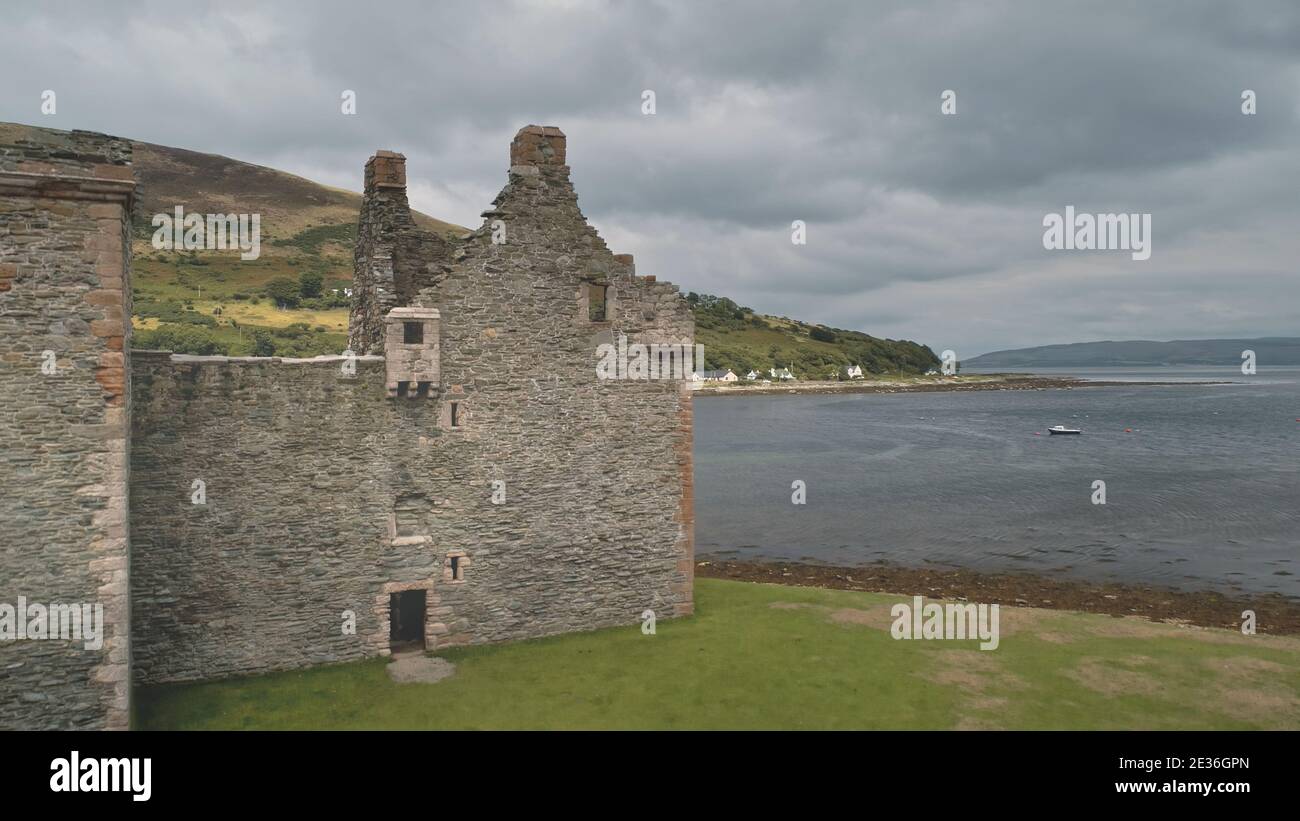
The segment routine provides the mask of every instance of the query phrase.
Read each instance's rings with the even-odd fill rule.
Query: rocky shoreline
[[[1069,610],[1116,616],[1141,616],[1155,621],[1240,630],[1243,610],[1255,611],[1257,632],[1281,635],[1300,635],[1300,602],[1278,594],[1228,594],[1211,591],[1178,591],[1153,586],[1086,582],[1015,573],[996,574],[957,569],[907,568],[883,564],[848,567],[825,566],[796,562],[763,562],[704,559],[696,562],[697,577],[872,592],[1023,607]]]
[[[982,374],[944,377],[915,377],[893,380],[807,381],[779,384],[706,383],[696,388],[694,394],[702,396],[740,396],[806,394],[844,394],[1011,390],[1042,390],[1126,386],[1228,384],[1223,382],[1187,382],[1087,380],[1073,377],[1048,377],[1017,374]]]

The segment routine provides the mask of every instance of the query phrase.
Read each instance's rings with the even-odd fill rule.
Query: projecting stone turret
[[[386,317],[385,351],[387,392],[390,397],[404,396],[414,398],[437,398],[440,371],[439,354],[439,310],[431,308],[406,307],[392,309]]]

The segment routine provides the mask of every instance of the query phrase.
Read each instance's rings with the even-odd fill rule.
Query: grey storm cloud
[[[412,202],[434,216],[472,226],[504,181],[508,141],[519,125],[538,123],[563,127],[583,209],[616,250],[636,253],[639,270],[766,311],[974,354],[989,349],[1091,339],[1282,335],[1300,332],[1299,241],[1300,7],[1293,3],[1105,2],[583,2],[183,4],[41,4],[6,9],[0,35],[0,119],[64,128],[84,128],[236,157],[356,190],[365,158],[379,147],[407,153]],[[1042,217],[1068,205],[1090,212],[1150,212],[1154,227],[1152,259],[1135,263],[1125,253],[1050,253],[1042,248]],[[58,115],[39,115],[40,92],[59,93]],[[338,113],[343,89],[357,92],[357,116]],[[790,245],[791,221],[808,223],[808,245]],[[957,92],[957,115],[939,114],[940,93]],[[1244,88],[1259,95],[1256,116],[1239,111]],[[657,113],[641,115],[642,90],[656,92]]]

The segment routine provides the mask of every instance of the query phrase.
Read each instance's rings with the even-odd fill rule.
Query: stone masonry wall
[[[388,594],[403,589],[427,589],[429,647],[523,638],[636,621],[646,607],[661,615],[682,612],[679,503],[681,408],[674,390],[627,400],[592,395],[595,425],[566,424],[543,402],[518,423],[490,430],[499,409],[485,400],[460,432],[446,429],[436,401],[388,398],[382,358],[360,358],[353,378],[343,375],[341,356],[305,361],[192,357],[137,351],[133,357],[132,517],[135,675],[141,683],[200,679],[292,668],[384,655],[388,647]],[[491,480],[505,478],[506,504],[493,505]],[[462,582],[449,578],[448,555],[462,556]],[[195,478],[203,481],[207,504],[192,504]],[[356,615],[356,635],[342,632],[344,610]],[[627,435],[640,425],[655,431],[647,437]]]
[[[137,545],[133,576],[136,677],[143,683],[208,678],[299,667],[378,655],[388,644],[372,609],[379,587],[390,580],[433,575],[436,558],[389,550],[389,519],[402,482],[402,466],[386,457],[418,438],[417,421],[386,402],[382,358],[361,358],[355,362],[356,376],[344,375],[341,357],[301,362],[267,358],[188,357],[136,350],[133,357],[132,536]],[[357,636],[343,635],[344,610],[357,613]],[[196,480],[203,482],[204,504],[195,504]]]
[[[129,384],[129,216],[135,190],[129,142],[99,134],[39,130],[39,140],[0,144],[0,437],[4,441],[0,472],[0,603],[16,609],[22,596],[28,604],[102,604],[105,634],[98,650],[70,638],[0,640],[0,729],[122,729],[129,724],[130,668],[127,517]]]
[[[428,647],[518,639],[638,622],[646,608],[660,617],[692,613],[693,540],[690,389],[687,381],[602,381],[596,377],[597,345],[618,340],[688,344],[694,340],[692,316],[674,286],[636,275],[631,257],[613,255],[580,213],[564,161],[565,137],[556,129],[529,127],[513,144],[510,180],[478,230],[461,243],[427,242],[409,221],[401,156],[384,151],[368,164],[357,252],[357,291],[371,293],[352,312],[352,348],[357,352],[382,350],[386,326],[398,339],[400,318],[427,316],[426,352],[404,343],[402,357],[438,357],[426,392],[394,394],[384,357],[362,356],[349,376],[342,356],[305,361],[187,357],[136,351],[131,493],[137,678],[152,683],[271,671],[387,654],[390,593],[425,589]],[[592,320],[587,309],[593,285],[606,288],[608,316]],[[401,287],[371,277],[392,258],[408,278]],[[194,480],[204,482],[205,504],[193,504]],[[343,631],[345,610],[356,616],[355,635]],[[505,224],[505,243],[491,241],[497,221]]]

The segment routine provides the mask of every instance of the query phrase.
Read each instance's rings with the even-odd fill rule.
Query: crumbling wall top
[[[0,128],[0,194],[58,199],[85,199],[122,202],[130,208],[137,192],[132,164],[132,144],[127,140],[100,133],[84,131],[61,131],[35,127],[15,134],[13,129]]]

